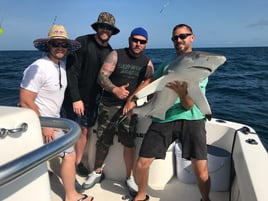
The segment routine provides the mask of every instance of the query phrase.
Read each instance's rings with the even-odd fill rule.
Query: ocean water
[[[246,124],[255,129],[268,151],[268,47],[250,47],[246,48],[205,48],[193,49],[225,55],[227,59],[226,63],[216,70],[209,78],[206,95],[212,109],[213,117]],[[42,53],[35,51],[0,51],[0,105],[10,106],[14,106],[18,103],[19,87],[22,76],[23,70],[36,59],[42,56]],[[147,49],[146,53],[152,60],[156,68],[162,63],[172,58],[175,54],[174,49]]]

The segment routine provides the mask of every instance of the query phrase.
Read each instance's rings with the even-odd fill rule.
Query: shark
[[[137,114],[141,116],[149,116],[158,118],[164,120],[166,112],[175,102],[179,95],[173,90],[165,86],[169,82],[178,81],[187,83],[187,90],[189,95],[200,110],[206,117],[208,119],[210,119],[212,115],[211,109],[207,99],[205,95],[198,84],[214,73],[216,69],[220,66],[225,63],[226,57],[222,55],[208,52],[196,51],[191,52],[182,54],[168,64],[166,67],[164,75],[149,84],[136,93],[135,97],[137,105],[137,107],[133,109],[133,113]],[[147,98],[151,95],[152,97],[148,102]]]

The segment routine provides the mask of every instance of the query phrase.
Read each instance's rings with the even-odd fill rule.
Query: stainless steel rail
[[[51,142],[47,144],[45,144],[39,148],[28,153],[20,157],[1,166],[0,167],[0,186],[4,185],[14,180],[20,176],[41,164],[57,156],[61,152],[69,147],[75,143],[78,139],[81,131],[79,125],[72,121],[67,119],[61,118],[54,118],[40,117],[41,127],[53,127],[57,128],[66,129],[68,132],[63,136],[58,139]]]

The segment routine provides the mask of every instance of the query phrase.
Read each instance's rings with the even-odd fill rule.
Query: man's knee
[[[89,129],[87,127],[83,127],[82,125],[81,130],[81,137],[84,136],[82,137],[87,137],[89,132]]]
[[[207,182],[209,180],[209,176],[207,172],[200,172],[198,176],[197,174],[198,180],[199,180],[203,182]]]
[[[139,169],[148,169],[153,161],[155,159],[151,158],[145,158],[139,157],[137,163],[136,168]]]

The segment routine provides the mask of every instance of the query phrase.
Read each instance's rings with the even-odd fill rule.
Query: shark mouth
[[[211,71],[213,70],[208,67],[196,66],[192,66],[189,68],[201,69],[206,70],[210,72],[213,72]]]

